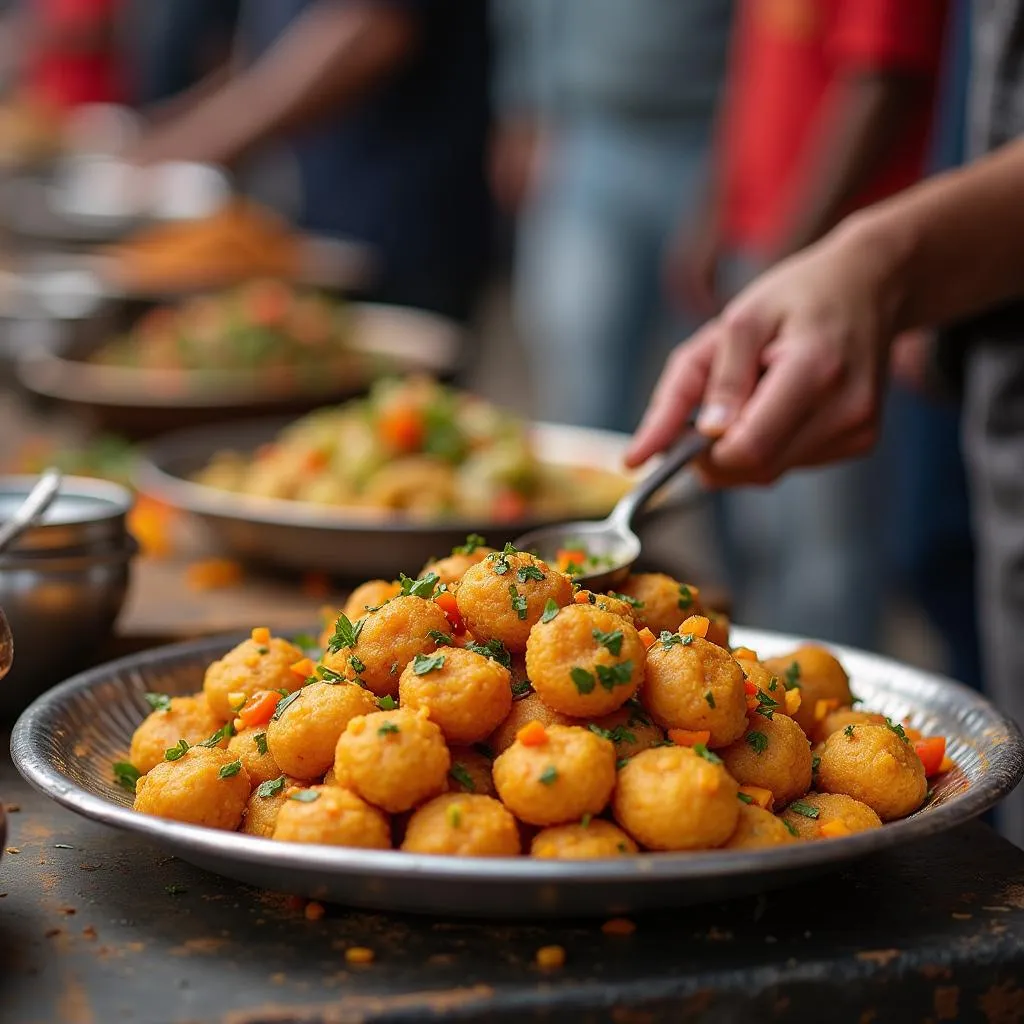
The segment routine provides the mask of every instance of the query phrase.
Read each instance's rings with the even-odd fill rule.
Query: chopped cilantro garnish
[[[349,656],[349,663],[353,671],[358,675],[366,671],[366,664],[354,653]]]
[[[510,542],[507,542],[501,552],[496,552],[488,555],[488,559],[492,564],[495,575],[504,575],[510,570],[509,556],[519,552]]]
[[[812,774],[818,772],[820,765],[820,761],[821,759],[819,755],[813,755],[811,764],[812,768]]]
[[[397,703],[391,695],[386,695],[377,699],[377,704],[378,708],[383,711],[389,711],[393,710],[398,706]]]
[[[532,685],[529,679],[518,680],[511,683],[511,691],[514,698],[519,697],[529,692],[532,687]]]
[[[296,646],[306,651],[319,649],[319,642],[317,638],[310,634],[306,633],[300,633],[295,635],[291,638],[291,642]]]
[[[321,664],[316,667],[316,677],[306,681],[319,681],[331,684],[343,683],[348,681],[339,673]],[[352,655],[350,658],[350,665],[357,671],[365,670],[365,666],[358,657]],[[357,664],[363,667],[360,669],[356,669]]]
[[[272,722],[280,719],[286,709],[300,697],[302,693],[301,687],[282,699],[277,705],[271,717]]]
[[[270,649],[265,646],[261,646],[257,648],[257,652],[259,655],[264,656],[270,653]]]
[[[643,601],[626,594],[618,592],[610,591],[608,596],[623,601],[629,605],[634,609],[641,609],[645,607],[645,603]]]
[[[820,815],[819,809],[803,801],[797,800],[789,805],[789,809],[795,813],[811,819],[817,819]]]
[[[486,539],[477,533],[472,533],[468,535],[464,544],[455,547],[451,550],[453,555],[472,555],[480,548],[486,546]]]
[[[580,824],[583,829],[587,829],[589,826],[592,819],[592,814],[588,812],[584,813],[581,819]]]
[[[114,762],[112,766],[113,773],[116,783],[128,792],[135,793],[136,789],[136,784],[142,773],[133,765],[128,762],[120,761],[122,762]]]
[[[570,676],[579,694],[584,695],[591,693],[594,689],[596,684],[593,674],[579,666],[571,668]]]
[[[509,593],[512,607],[521,622],[527,618],[528,608],[526,597],[520,594],[515,583],[511,582],[509,585]]]
[[[286,777],[282,775],[275,779],[266,781],[262,783],[257,787],[256,792],[258,796],[265,799],[273,796],[280,792],[284,787],[286,783]]]
[[[169,695],[161,693],[149,692],[144,694],[144,698],[153,711],[159,711],[166,712],[170,710],[171,704],[171,699]]]
[[[771,692],[775,692],[778,686],[778,680],[776,676],[771,676],[769,684],[767,689]]]
[[[715,698],[713,692],[709,690],[704,694],[704,698],[710,709],[716,709],[716,705]]]
[[[856,695],[851,693],[851,706],[863,703],[863,699]]]
[[[226,779],[235,776],[241,771],[242,767],[240,759],[236,760],[222,766],[218,772],[219,779]]]
[[[625,726],[619,725],[610,731],[609,737],[614,744],[626,743],[633,744],[637,742],[635,734],[629,731]]]
[[[182,737],[175,746],[165,750],[165,761],[175,761],[181,758],[190,748],[190,744]]]
[[[737,795],[739,800],[740,800],[746,804],[753,804],[753,798],[747,794],[742,792],[738,792]]]
[[[756,695],[757,703],[756,712],[769,720],[773,718],[774,710],[780,706],[779,702],[775,700],[762,690],[758,689]]]
[[[780,819],[791,835],[797,838],[799,838],[800,833],[792,823],[784,818]]]
[[[592,632],[593,639],[601,646],[608,650],[610,654],[616,657],[620,656],[624,635],[621,629],[603,632],[595,628]]]
[[[548,765],[542,772],[538,778],[538,781],[545,786],[549,786],[555,783],[558,778],[558,772],[554,765]]]
[[[461,807],[456,804],[448,806],[446,815],[449,825],[453,828],[460,828],[462,821],[462,814]]]
[[[507,669],[511,669],[511,656],[500,639],[493,638],[483,643],[473,642],[466,645],[465,649],[489,658],[499,663]]]
[[[618,685],[628,685],[632,679],[633,667],[633,660],[626,660],[610,666],[599,664],[595,664],[595,670],[599,681],[603,688],[610,692]]]
[[[207,739],[196,745],[211,748],[217,747],[225,739],[232,737],[235,733],[233,722],[229,721],[222,726],[217,730]]]
[[[767,748],[769,744],[768,738],[764,733],[757,731],[752,731],[747,733],[745,738],[747,743],[754,751],[758,755],[762,754]]]
[[[616,761],[616,770],[620,770],[628,764],[631,759],[627,757],[623,757]]]
[[[303,789],[289,795],[288,799],[300,802],[313,802],[319,799],[320,793],[311,789]]]
[[[432,655],[426,655],[419,653],[413,658],[413,671],[415,675],[420,676],[425,675],[433,671],[443,668],[446,660],[446,656],[440,653]]]
[[[845,736],[849,739],[853,739],[854,735],[854,726],[852,723],[847,725],[843,731]]]
[[[528,565],[519,568],[516,573],[516,578],[519,583],[525,583],[530,580],[537,581],[542,581],[546,578],[543,572],[535,565]]]
[[[253,739],[259,755],[266,755],[268,752],[267,740],[265,732],[261,732],[254,735]]]
[[[588,726],[589,731],[600,737],[610,741],[612,740],[612,732],[599,726],[595,723],[589,723]]]
[[[801,673],[800,666],[798,662],[794,660],[789,664],[784,673],[784,686],[787,691],[796,688],[800,688],[799,680]]]
[[[674,646],[688,646],[692,644],[694,639],[693,634],[686,634],[672,633],[666,630],[661,632],[658,641],[661,645],[663,650],[668,651]]]
[[[437,630],[428,630],[428,636],[435,641],[436,646],[453,646],[453,638],[450,634]]]
[[[429,600],[433,598],[440,579],[437,573],[430,571],[421,578],[414,580],[404,574],[400,574],[401,596],[413,596]]]
[[[905,744],[909,743],[909,739],[902,725],[901,724],[893,723],[890,718],[886,717],[885,721],[887,727],[901,739]]]
[[[541,623],[547,623],[551,621],[558,615],[560,608],[553,598],[548,598],[545,604],[540,620]]]
[[[694,598],[690,587],[685,584],[680,584],[678,590],[679,596],[677,601],[679,609],[684,610],[689,609],[694,603]]]
[[[466,791],[472,793],[476,792],[476,787],[473,778],[465,766],[458,762],[454,762],[451,767],[448,774],[454,780]]]
[[[399,726],[392,722],[386,722],[376,729],[378,736],[385,737],[391,735],[398,734],[400,730]]]
[[[713,764],[722,764],[722,759],[707,748],[705,744],[695,744],[692,749],[697,755]]]
[[[351,648],[355,646],[365,621],[364,619],[359,619],[354,625],[344,613],[339,613],[335,623],[335,630],[328,643],[327,649],[332,653],[336,653],[345,648]]]

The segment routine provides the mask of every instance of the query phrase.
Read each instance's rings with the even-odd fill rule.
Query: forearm
[[[799,175],[796,191],[800,201],[777,254],[779,258],[799,250],[815,241],[833,227],[868,184],[903,129],[907,118],[920,100],[921,81],[911,76],[859,73],[849,75],[838,82],[833,93],[823,105],[820,127],[809,148],[809,155]]]

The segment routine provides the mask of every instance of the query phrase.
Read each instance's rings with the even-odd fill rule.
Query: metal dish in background
[[[174,507],[193,513],[209,528],[221,548],[247,561],[291,570],[324,572],[352,579],[397,578],[398,572],[415,573],[429,558],[441,555],[463,542],[468,533],[480,533],[494,541],[506,540],[542,523],[537,517],[509,523],[480,520],[424,520],[368,508],[361,516],[353,510],[284,499],[263,498],[222,490],[190,480],[218,451],[227,450],[250,453],[274,438],[286,421],[268,420],[177,433],[153,442],[141,455],[136,482],[140,490]],[[533,428],[534,445],[548,463],[617,470],[629,439],[623,434],[551,424],[536,424]]]
[[[67,808],[101,822],[144,835],[165,850],[199,866],[250,884],[374,910],[501,918],[603,916],[711,902],[771,890],[838,867],[863,856],[955,828],[991,807],[1014,788],[1024,773],[1024,741],[1017,726],[981,696],[951,681],[872,654],[835,647],[865,705],[900,720],[908,715],[913,725],[927,733],[944,735],[957,767],[937,781],[930,803],[908,819],[844,838],[760,850],[648,855],[603,861],[560,861],[523,858],[465,858],[282,843],[144,816],[131,810],[129,797],[112,781],[111,762],[124,758],[134,729],[150,710],[142,695],[149,690],[181,695],[199,690],[206,665],[240,637],[180,644],[129,657],[75,677],[36,701],[16,724],[12,740],[13,761],[29,782]],[[800,641],[794,637],[737,628],[734,640],[769,656],[793,649]]]
[[[62,343],[34,345],[18,357],[15,372],[20,385],[36,396],[56,400],[105,429],[133,438],[147,437],[186,426],[212,423],[259,415],[294,415],[359,394],[382,374],[419,372],[445,378],[454,371],[463,348],[463,330],[456,323],[433,313],[403,307],[352,303],[351,355],[337,371],[312,384],[274,380],[263,371],[240,370],[173,372],[92,364],[84,360],[109,338],[109,319],[97,330],[87,324],[63,336]]]

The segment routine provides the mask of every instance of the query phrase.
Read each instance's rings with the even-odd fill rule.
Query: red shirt
[[[886,161],[850,209],[863,206],[909,186],[921,177],[927,153],[947,9],[946,0],[741,0],[734,38],[724,126],[724,230],[727,241],[737,247],[766,254],[783,241],[813,171],[816,143],[844,75],[881,71],[916,75],[927,81],[917,108]]]

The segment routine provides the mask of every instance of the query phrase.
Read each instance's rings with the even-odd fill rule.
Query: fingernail
[[[697,429],[704,433],[711,434],[722,434],[734,418],[733,411],[726,404],[714,403],[702,408],[696,422]]]

